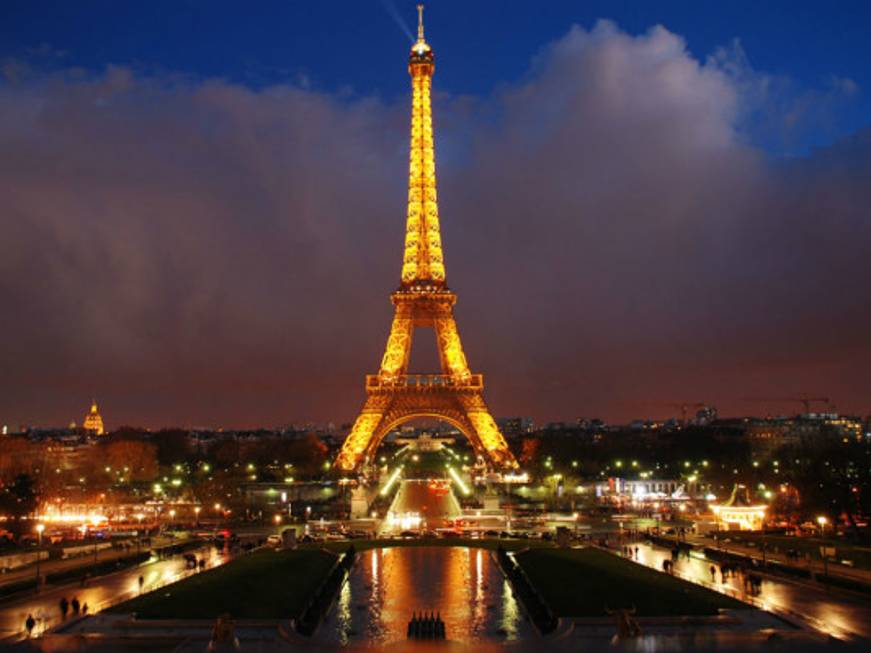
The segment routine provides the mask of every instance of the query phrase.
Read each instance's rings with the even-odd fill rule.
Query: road
[[[723,580],[719,565],[703,557],[699,551],[688,557],[682,556],[674,564],[675,575],[718,591],[752,603],[758,607],[793,618],[797,617],[811,627],[823,633],[840,639],[871,638],[871,602],[844,592],[829,591],[804,583],[764,576],[759,593],[751,596],[745,589],[742,575],[738,574]],[[667,548],[640,542],[631,544],[632,549],[638,547],[638,555],[633,559],[639,563],[662,571],[662,561],[671,559],[671,551]],[[714,583],[710,569],[712,564],[716,570]]]
[[[63,596],[70,600],[75,596],[83,604],[87,604],[91,614],[136,596],[140,593],[138,581],[140,575],[144,578],[143,592],[148,592],[199,572],[186,568],[186,562],[180,554],[171,558],[146,564],[92,579],[87,587],[82,587],[77,583],[67,586],[48,588],[39,594],[0,604],[0,641],[7,642],[22,638],[24,634],[24,624],[28,614],[32,614],[37,621],[36,634],[41,633],[61,623],[59,603]],[[207,568],[218,566],[230,560],[230,555],[210,545],[190,552],[200,558],[205,557]]]
[[[92,552],[73,557],[54,560],[44,560],[39,563],[40,574],[44,576],[61,571],[77,568],[86,568],[94,564],[94,556]],[[24,580],[33,579],[35,588],[36,580],[36,562],[27,566],[6,573],[0,576],[0,587]],[[137,548],[135,544],[126,549],[118,549],[110,548],[102,549],[97,552],[97,561],[101,562],[131,556],[137,553]],[[162,538],[151,538],[151,542],[147,546],[143,546],[141,550],[147,551],[183,542],[172,538],[160,537]]]
[[[440,528],[446,520],[458,517],[461,513],[461,508],[453,492],[446,483],[442,489],[434,489],[431,480],[403,479],[389,510],[396,514],[409,513],[418,513],[425,519],[429,528]]]
[[[822,560],[816,559],[811,563],[805,558],[801,558],[797,561],[788,559],[784,553],[774,552],[769,549],[765,551],[767,559],[789,566],[805,569],[811,568],[818,577],[822,577],[824,570],[828,573],[871,585],[871,571],[859,568],[853,568],[833,562],[824,567]],[[688,536],[687,541],[696,546],[701,547],[719,548],[726,551],[751,557],[758,560],[762,560],[762,553],[758,547],[751,547],[733,542],[722,541],[719,545],[708,538],[700,536]]]

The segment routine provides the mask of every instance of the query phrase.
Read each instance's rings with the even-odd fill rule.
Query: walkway
[[[82,604],[87,603],[89,615],[139,595],[138,579],[140,575],[144,578],[143,592],[149,592],[198,572],[186,567],[186,562],[180,554],[171,558],[142,565],[92,579],[86,587],[81,587],[78,582],[66,586],[46,588],[43,592],[11,601],[0,605],[0,641],[7,643],[24,637],[24,624],[28,614],[32,614],[38,622],[34,634],[40,634],[62,622],[59,605],[61,597],[71,600],[75,595]],[[210,545],[190,552],[198,558],[206,557],[207,568],[218,566],[230,560],[231,556]]]
[[[749,594],[745,588],[743,575],[739,574],[723,579],[718,564],[705,558],[699,550],[688,556],[681,556],[674,564],[674,575],[753,604],[762,609],[796,619],[823,633],[840,639],[871,638],[871,601],[865,601],[843,592],[829,591],[802,583],[765,575],[758,594]],[[671,551],[664,547],[639,542],[631,545],[638,548],[638,556],[633,558],[637,562],[661,571],[664,560],[671,560]],[[710,569],[712,565],[716,568],[713,582]],[[614,552],[619,554],[619,548]]]

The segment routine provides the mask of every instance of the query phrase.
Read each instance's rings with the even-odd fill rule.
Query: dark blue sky
[[[247,3],[222,0],[157,0],[146,3],[121,3],[110,1],[49,2],[5,0],[0,11],[0,56],[25,59],[35,66],[81,66],[98,72],[108,64],[130,66],[140,73],[184,73],[199,77],[219,77],[256,87],[300,79],[320,90],[391,98],[408,92],[402,53],[405,36],[390,15],[392,7],[413,28],[414,0],[295,1]],[[659,23],[685,39],[689,50],[700,62],[717,49],[739,39],[753,69],[781,80],[792,95],[826,90],[834,79],[850,79],[858,85],[858,93],[837,107],[837,114],[803,134],[798,149],[825,144],[868,124],[871,102],[865,89],[871,87],[871,54],[868,42],[871,2],[842,0],[834,3],[772,0],[764,2],[629,1],[566,1],[528,2],[433,0],[427,9],[427,24],[440,64],[439,89],[450,93],[483,95],[504,83],[522,78],[539,49],[564,35],[573,23],[588,28],[599,18],[614,20],[621,29],[636,35]],[[64,54],[59,58],[38,53],[47,46]]]

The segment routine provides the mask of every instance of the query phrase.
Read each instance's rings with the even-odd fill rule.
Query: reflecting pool
[[[415,612],[438,613],[445,623],[448,640],[469,643],[481,641],[510,641],[527,636],[533,631],[525,619],[508,583],[489,551],[464,547],[414,546],[378,549],[362,552],[348,580],[340,591],[336,604],[315,636],[319,642],[346,644],[364,642],[382,644],[406,639],[407,624]]]

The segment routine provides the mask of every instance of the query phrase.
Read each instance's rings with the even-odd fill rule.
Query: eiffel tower
[[[355,470],[371,461],[378,446],[386,434],[403,423],[418,417],[438,418],[455,426],[469,439],[477,455],[493,470],[517,468],[517,464],[483,399],[483,375],[471,373],[462,346],[453,314],[456,296],[446,285],[437,202],[431,103],[431,86],[434,69],[434,53],[424,39],[423,6],[419,5],[418,39],[411,48],[408,67],[412,85],[412,108],[408,203],[405,244],[400,286],[391,296],[395,314],[379,373],[366,376],[366,401],[336,460],[336,467],[345,471]],[[413,334],[416,327],[431,327],[435,332],[441,367],[441,374],[407,374]]]

